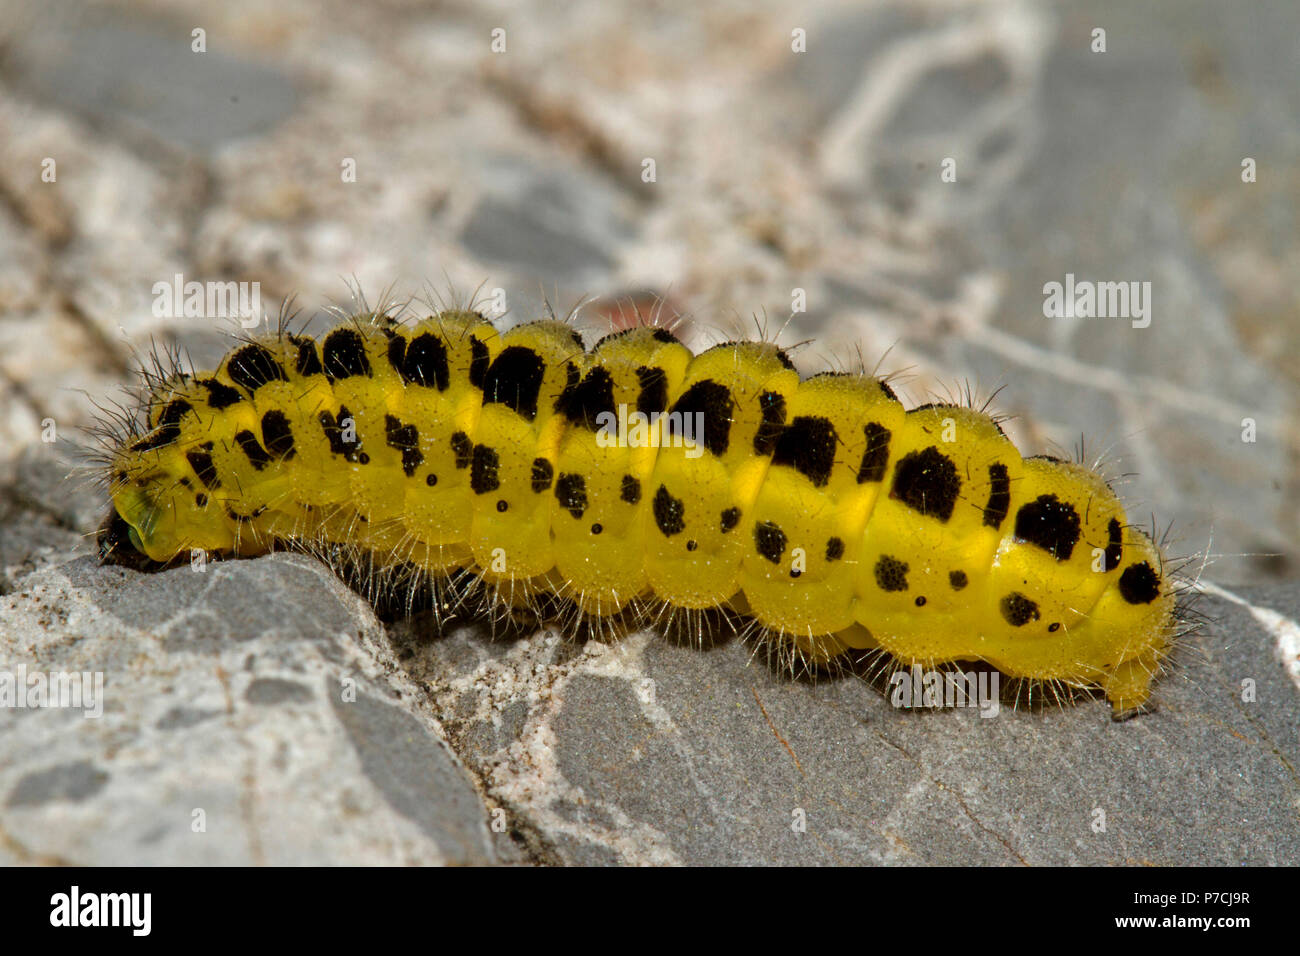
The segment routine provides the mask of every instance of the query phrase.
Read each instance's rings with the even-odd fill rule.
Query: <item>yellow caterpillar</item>
[[[143,422],[129,423],[103,460],[113,510],[98,533],[103,559],[149,568],[200,551],[255,556],[281,544],[327,554],[364,554],[374,576],[414,567],[437,584],[472,573],[497,606],[525,607],[544,595],[570,602],[589,621],[635,612],[735,610],[808,660],[825,661],[857,649],[882,648],[904,665],[984,660],[1009,676],[1104,691],[1118,717],[1140,710],[1175,634],[1175,598],[1159,547],[1127,521],[1121,503],[1100,476],[1082,466],[1050,458],[1023,458],[988,415],[956,404],[904,409],[884,380],[829,372],[802,380],[782,350],[766,342],[729,342],[695,355],[663,327],[641,326],[608,335],[589,351],[569,324],[548,319],[498,332],[476,312],[452,309],[407,326],[384,314],[361,313],[317,340],[283,332],[239,345],[208,375],[169,370],[148,379]]]

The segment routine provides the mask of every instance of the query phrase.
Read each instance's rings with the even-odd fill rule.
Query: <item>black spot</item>
[[[967,574],[961,570],[955,570],[948,573],[951,587],[955,590],[963,590],[969,583]]]
[[[253,468],[258,471],[263,470],[272,459],[261,446],[252,432],[248,430],[241,430],[235,434],[234,439],[249,460]]]
[[[594,431],[606,423],[597,420],[604,413],[617,417],[614,399],[614,382],[608,371],[598,366],[592,368],[576,387],[563,393],[563,401],[557,410],[575,425]]]
[[[572,473],[562,473],[557,480],[555,486],[555,495],[561,506],[566,509],[576,519],[581,518],[588,505],[585,481],[581,475]]]
[[[737,526],[741,517],[741,510],[736,507],[731,507],[722,511],[720,518],[721,529],[723,533],[729,532]]]
[[[407,343],[404,337],[390,329],[385,329],[384,333],[388,338],[386,357],[391,368],[395,371],[405,380],[404,359]]]
[[[499,457],[496,450],[485,445],[479,444],[473,446],[470,476],[470,487],[474,493],[480,495],[498,489],[500,485],[498,473],[499,465]]]
[[[895,466],[891,496],[921,514],[946,522],[952,514],[962,485],[954,461],[932,446],[919,452],[911,452],[901,458]]]
[[[531,488],[534,493],[542,493],[548,490],[552,485],[554,472],[553,467],[549,460],[538,457],[532,462],[531,475]]]
[[[1060,625],[1058,622],[1054,622],[1048,625],[1047,631],[1054,633],[1060,629]]]
[[[803,572],[797,568],[792,568],[789,573],[791,578],[796,579],[800,577]]]
[[[565,368],[566,382],[561,391],[552,404],[552,409],[556,412],[562,414],[576,392],[582,380],[582,376],[577,366],[571,361],[565,361]]]
[[[686,550],[690,552],[697,550],[698,546],[698,542],[694,540],[688,540],[686,543]]]
[[[147,436],[136,441],[130,445],[130,452],[145,452],[171,444],[180,436],[180,426],[176,422],[160,426]]]
[[[781,394],[765,390],[758,398],[761,415],[761,421],[754,436],[753,445],[755,452],[760,455],[770,455],[783,429],[786,416],[786,402]]]
[[[1039,495],[1040,497],[1018,509],[1015,524],[1015,536],[1020,540],[1038,547],[1050,553],[1060,562],[1069,558],[1080,536],[1080,518],[1074,507],[1053,494]]]
[[[502,499],[497,501],[496,508],[499,513],[503,513],[507,511],[509,506],[507,501]]]
[[[602,533],[603,529],[602,525],[598,523],[594,523],[591,527],[591,533],[594,535],[598,535]]]
[[[191,404],[183,399],[175,399],[166,405],[159,416],[157,424],[165,426],[172,425],[178,425],[183,415],[192,410]]]
[[[892,434],[890,430],[875,422],[869,422],[864,427],[866,446],[857,474],[857,483],[878,482],[883,480],[889,456]]]
[[[693,384],[671,408],[667,422],[667,435],[683,435],[687,429],[696,442],[701,442],[707,450],[716,456],[720,456],[727,451],[734,402],[730,390],[725,386],[708,379]],[[697,427],[697,423],[703,423],[702,431]]]
[[[243,400],[242,394],[234,388],[211,378],[197,380],[197,384],[204,387],[208,392],[208,404],[214,410],[222,410]]]
[[[1117,519],[1111,518],[1108,527],[1108,544],[1104,556],[1105,562],[1104,571],[1111,571],[1117,569],[1121,563],[1123,551],[1123,527]]]
[[[483,385],[490,363],[490,353],[487,345],[474,336],[470,337],[471,358],[469,369],[469,379],[472,386],[482,389]]]
[[[596,342],[592,350],[594,352],[598,351],[608,342],[622,338],[630,334],[634,330],[631,328],[627,328],[608,333],[600,337]]]
[[[360,442],[356,440],[350,442],[344,440],[345,424],[352,416],[347,407],[341,405],[339,411],[337,419],[330,412],[324,411],[318,414],[318,419],[330,447],[331,453],[344,456],[349,461],[357,461]],[[355,421],[353,420],[353,433],[355,438]]]
[[[141,452],[165,446],[174,442],[180,435],[180,420],[185,413],[192,410],[192,406],[184,399],[175,399],[165,405],[159,415],[153,433],[137,441],[130,446],[130,451]]]
[[[776,440],[772,456],[772,464],[792,467],[818,487],[827,485],[834,464],[838,440],[834,426],[828,418],[814,416],[796,416]]]
[[[785,534],[776,523],[768,521],[757,522],[754,528],[754,535],[757,552],[772,563],[779,563],[786,547],[787,541]]]
[[[360,464],[365,465],[369,464],[370,460],[370,456],[366,452],[362,451],[357,456],[357,460]]]
[[[652,509],[657,526],[664,535],[669,537],[684,530],[685,525],[684,516],[684,505],[681,500],[673,497],[667,490],[665,486],[661,484],[658,489],[653,500]]]
[[[598,350],[606,343],[624,337],[641,328],[651,328],[651,338],[660,343],[674,343],[679,340],[666,329],[658,327],[638,326],[628,328],[609,333],[601,337],[597,342],[593,350]]]
[[[624,475],[622,479],[620,496],[622,501],[634,505],[640,502],[641,496],[641,486],[639,480],[635,477],[631,475]]]
[[[657,412],[662,412],[667,408],[668,398],[668,379],[664,368],[641,366],[636,371],[640,387],[636,403],[636,410],[648,416]]]
[[[207,451],[191,451],[186,453],[186,459],[205,488],[210,489],[221,488],[221,483],[216,472],[212,457]]]
[[[1040,616],[1038,605],[1026,596],[1017,592],[1012,592],[1001,599],[1000,606],[1001,614],[1006,621],[1013,626],[1020,627],[1032,620],[1038,620]]]
[[[251,513],[246,515],[235,512],[229,504],[225,504],[224,509],[225,513],[228,518],[241,524],[253,521],[266,511],[266,505],[260,506]],[[367,520],[363,515],[360,520]]]
[[[1129,566],[1122,574],[1119,583],[1120,594],[1128,604],[1149,604],[1160,595],[1160,577],[1149,563],[1145,561],[1139,564]]]
[[[197,493],[195,496],[195,502],[198,507],[204,507],[207,505],[208,499],[206,495],[202,493]]]
[[[887,592],[906,591],[909,587],[906,575],[909,569],[908,564],[888,555],[882,555],[877,561],[874,571],[876,582],[881,589]]]
[[[322,365],[325,375],[331,382],[353,376],[371,376],[372,372],[361,334],[352,328],[338,328],[329,333],[324,340]]]
[[[925,606],[927,600],[925,596],[917,596],[914,601],[915,606],[919,608]]]
[[[843,540],[838,537],[832,537],[828,540],[825,554],[826,560],[830,562],[838,560],[843,556],[845,548]]]
[[[433,473],[429,473],[426,477],[426,485],[430,487],[436,486],[437,482],[437,476]]]
[[[472,458],[473,444],[467,434],[461,431],[457,431],[450,437],[450,442],[455,458],[455,467],[459,469],[469,467]]]
[[[252,393],[263,384],[272,381],[287,381],[287,376],[272,354],[266,349],[257,345],[246,345],[237,350],[227,362],[227,373],[232,380]]]
[[[484,377],[483,388],[483,404],[498,403],[505,405],[529,421],[535,420],[538,406],[538,398],[545,371],[545,364],[541,356],[531,349],[520,346],[510,346],[503,350],[491,364]]]
[[[263,442],[267,451],[278,458],[285,460],[293,458],[296,453],[294,439],[288,419],[281,411],[273,409],[266,412],[261,418],[261,427]]]
[[[423,333],[412,340],[406,350],[402,373],[406,380],[425,387],[433,387],[440,391],[444,391],[448,388],[450,381],[448,354],[445,344],[439,337],[431,333]]]
[[[413,476],[419,465],[423,463],[424,457],[419,448],[418,428],[412,424],[404,424],[395,416],[387,415],[385,421],[386,441],[389,446],[401,452],[403,472],[408,477]]]
[[[1007,465],[996,463],[989,466],[988,470],[991,486],[990,494],[983,515],[983,525],[998,529],[1006,516],[1010,505],[1010,481]]]
[[[555,474],[555,470],[545,458],[533,458],[532,486],[534,494],[540,494],[551,486],[551,480]]]
[[[297,373],[302,376],[321,374],[323,370],[320,361],[315,342],[309,338],[303,337],[290,337],[290,342],[297,347],[295,366]]]

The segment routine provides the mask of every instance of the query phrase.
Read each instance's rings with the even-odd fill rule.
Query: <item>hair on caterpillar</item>
[[[582,302],[561,318],[545,299],[546,319],[499,330],[478,311],[482,284],[467,298],[426,288],[430,316],[386,288],[373,308],[354,282],[350,302],[325,309],[334,326],[313,339],[287,299],[273,330],[233,336],[237,344],[213,373],[194,374],[177,351],[157,348],[142,365],[134,402],[104,415],[97,468],[115,506],[99,535],[104,559],[168,564],[193,550],[238,556],[290,548],[316,555],[374,604],[398,615],[429,611],[439,630],[455,619],[483,619],[494,631],[526,621],[559,620],[566,631],[607,641],[646,624],[701,648],[729,629],[780,672],[803,678],[883,666],[869,643],[879,637],[900,664],[944,667],[982,657],[1026,685],[1026,701],[1065,698],[1065,687],[1101,687],[1118,713],[1143,705],[1185,621],[1167,601],[1181,574],[1155,542],[1128,523],[1099,465],[1049,456],[1023,456],[1006,437],[996,416],[967,381],[927,404],[904,409],[886,378],[867,373],[861,350],[838,369],[801,377],[787,349],[765,315],[729,339],[692,354],[676,338],[682,315],[665,316],[664,299],[636,300],[601,314],[609,330],[588,349],[579,330]],[[617,405],[701,419],[694,444],[625,445],[607,452],[594,422]],[[1096,630],[1106,640],[1086,657],[1072,630]],[[987,654],[965,639],[967,629],[995,635]],[[1099,571],[1114,578],[1090,578],[1083,556],[1106,552]],[[936,612],[952,631],[936,640],[925,621]],[[1002,614],[983,610],[982,594],[996,586]]]
[[[700,651],[711,649],[741,636],[743,626],[737,623],[741,616],[726,606],[700,608],[680,607],[664,601],[653,601],[646,604],[641,621],[642,625],[664,635],[671,642]]]

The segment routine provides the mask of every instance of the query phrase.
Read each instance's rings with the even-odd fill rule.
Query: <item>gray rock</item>
[[[279,555],[147,576],[77,560],[25,575],[5,601],[3,659],[43,673],[97,671],[104,675],[103,716],[87,718],[75,709],[6,710],[0,817],[10,862],[494,862],[702,864],[1297,864],[1300,838],[1291,822],[1300,792],[1291,768],[1300,760],[1300,693],[1281,662],[1277,622],[1300,613],[1300,600],[1286,587],[1242,591],[1251,607],[1210,595],[1196,609],[1208,622],[1184,642],[1155,692],[1156,711],[1119,724],[1101,699],[1029,709],[896,710],[882,689],[852,677],[793,682],[734,640],[700,651],[643,631],[615,644],[576,644],[550,631],[495,641],[472,626],[431,642],[421,617],[381,628],[365,605],[313,559]],[[220,617],[222,631],[195,638],[193,620]],[[1242,700],[1246,679],[1253,681],[1254,701]],[[190,830],[201,809],[207,832]]]
[[[1101,699],[1035,709],[905,711],[893,708],[886,694],[856,678],[793,682],[750,660],[750,650],[735,643],[707,652],[674,645],[646,631],[612,647],[592,642],[579,649],[548,633],[512,642],[490,642],[468,630],[429,646],[406,637],[417,679],[431,684],[451,740],[540,858],[569,863],[810,864],[1088,864],[1295,865],[1300,862],[1300,834],[1293,821],[1300,794],[1293,768],[1300,759],[1300,692],[1277,659],[1277,642],[1243,606],[1208,597],[1197,608],[1210,621],[1180,647],[1171,672],[1156,685],[1156,711],[1119,724]],[[1243,591],[1251,603],[1292,615],[1300,605],[1291,588]],[[1242,702],[1242,680],[1255,681],[1256,702]]]
[[[543,279],[547,285],[556,281],[579,282],[608,274],[615,262],[612,252],[631,230],[624,208],[631,203],[595,175],[580,177],[567,172],[536,168],[518,161],[496,158],[480,171],[484,192],[459,238],[466,250],[486,263]]]
[[[1,710],[0,857],[9,863],[56,860],[79,864],[489,863],[516,855],[507,840],[496,845],[488,828],[489,810],[448,745],[421,692],[404,678],[372,612],[315,560],[279,554],[259,560],[208,564],[202,573],[185,567],[154,575],[97,566],[85,557],[23,575],[0,607],[0,669],[12,674],[90,673],[102,676],[102,716],[82,716],[94,707]]]
[[[232,54],[228,36],[212,21],[159,20],[120,10],[106,16],[77,5],[49,2],[40,17],[32,17],[20,43],[9,48],[3,67],[16,87],[36,99],[119,129],[143,131],[158,142],[209,152],[234,139],[265,133],[291,113],[297,96],[289,79],[272,65]],[[203,28],[206,51],[193,51],[192,29]]]
[[[89,761],[77,761],[53,766],[45,770],[33,771],[20,778],[11,791],[6,802],[8,807],[36,806],[54,801],[80,802],[100,792],[108,780],[108,774],[99,770]]]

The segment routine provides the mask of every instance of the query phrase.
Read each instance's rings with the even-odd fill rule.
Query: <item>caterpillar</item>
[[[210,373],[158,360],[144,376],[139,402],[108,424],[98,467],[112,505],[96,536],[101,561],[158,569],[196,552],[243,557],[291,546],[355,569],[374,587],[419,579],[432,583],[435,609],[448,610],[472,590],[493,610],[529,610],[556,601],[588,624],[728,612],[807,662],[826,664],[857,652],[881,652],[905,666],[982,661],[1010,677],[1104,693],[1118,719],[1143,711],[1178,631],[1176,595],[1161,547],[1131,523],[1105,479],[1084,465],[1047,456],[1023,457],[993,417],[967,404],[936,403],[905,409],[886,380],[863,373],[823,372],[802,379],[785,351],[769,341],[731,341],[694,353],[665,325],[649,321],[609,333],[588,349],[571,323],[551,317],[499,331],[470,305],[403,321],[390,309],[360,310],[319,338],[279,329],[241,340]],[[634,424],[611,441],[615,420]]]

